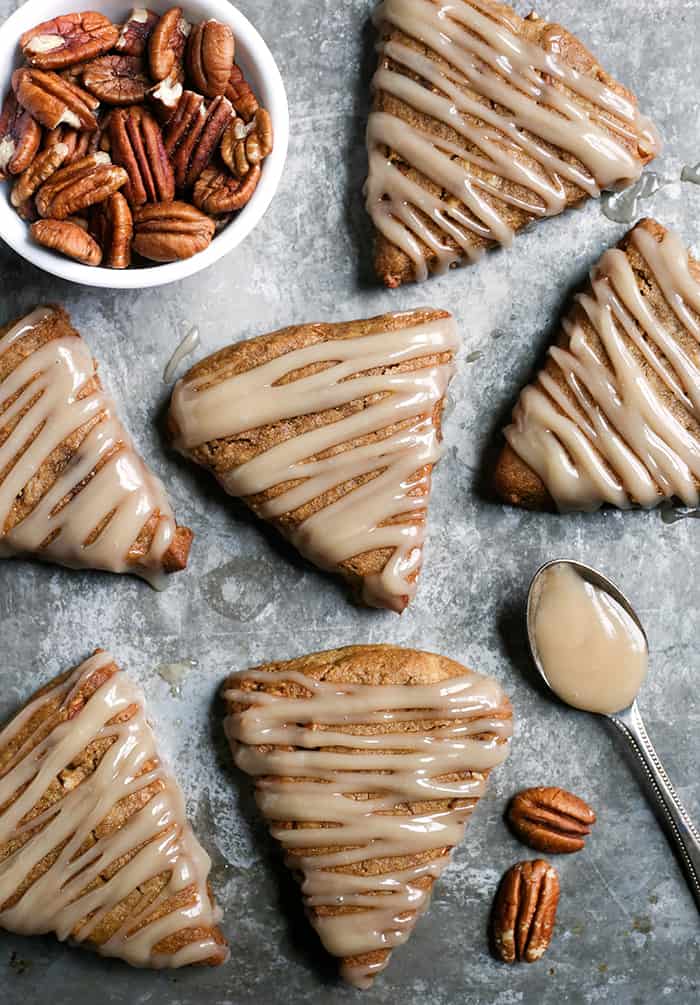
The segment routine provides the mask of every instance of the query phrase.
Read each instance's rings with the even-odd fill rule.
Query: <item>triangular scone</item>
[[[485,786],[489,772],[506,758],[512,729],[512,710],[498,683],[444,657],[390,646],[352,646],[258,667],[231,676],[222,688],[228,712],[226,727],[236,764],[256,779],[256,801],[286,855],[286,863],[299,879],[308,915],[327,951],[340,959],[343,979],[364,989],[387,964],[393,948],[407,940],[419,916],[427,909],[433,884],[446,865]]]
[[[402,611],[414,594],[421,563],[432,468],[441,453],[441,413],[458,343],[454,321],[447,312],[422,309],[339,324],[310,324],[288,328],[226,348],[195,365],[175,387],[170,408],[170,431],[177,450],[211,470],[225,489],[282,532],[302,554],[322,569],[344,574],[365,604]]]
[[[509,503],[535,509],[594,510],[607,503],[624,509],[634,506],[651,507],[674,497],[695,508],[700,500],[700,264],[691,258],[679,236],[651,220],[644,220],[625,236],[618,248],[608,250],[594,268],[587,289],[577,297],[562,321],[560,336],[549,352],[545,367],[519,397],[496,470],[496,491]]]
[[[218,927],[220,915],[207,884],[210,861],[186,821],[182,791],[160,759],[152,730],[147,720],[143,694],[106,652],[98,651],[84,663],[49,682],[0,732],[0,928],[25,935],[50,933],[139,967],[178,967],[190,964],[218,965],[228,958],[226,942]]]
[[[61,307],[42,307],[0,329],[0,557],[32,555],[73,568],[93,568],[116,572],[130,572],[152,580],[160,575],[185,568],[193,535],[188,528],[177,526],[163,486],[143,462],[116,413],[114,402],[103,390],[92,354]]]
[[[606,188],[623,186],[637,179],[645,165],[659,152],[660,143],[651,123],[639,114],[635,97],[604,71],[579,40],[562,27],[531,15],[524,20],[508,6],[491,0],[455,0],[446,6],[439,0],[384,0],[374,14],[380,36],[378,69],[373,81],[374,101],[368,124],[369,173],[366,189],[367,207],[376,228],[375,266],[378,276],[391,288],[478,258],[486,248],[499,244],[509,245],[515,233],[534,220],[555,215]]]

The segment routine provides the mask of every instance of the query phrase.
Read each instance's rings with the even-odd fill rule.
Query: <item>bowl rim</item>
[[[119,290],[156,288],[192,276],[213,264],[242,243],[262,219],[277,191],[286,160],[289,138],[289,112],[285,86],[275,59],[263,38],[247,17],[228,0],[199,0],[200,4],[213,16],[231,25],[237,42],[244,50],[243,64],[253,65],[269,91],[266,105],[272,120],[274,132],[274,149],[265,161],[260,182],[251,200],[231,223],[215,236],[207,248],[190,258],[174,262],[121,270],[88,266],[61,255],[32,242],[25,224],[25,237],[13,227],[7,233],[1,220],[15,214],[8,197],[0,199],[0,234],[3,240],[14,252],[37,268],[59,278],[87,286]],[[0,43],[13,32],[17,41],[26,26],[14,28],[17,23],[23,24],[31,8],[42,8],[44,12],[36,23],[53,16],[45,9],[54,5],[53,0],[26,0],[0,27]],[[102,0],[75,6],[80,8],[98,10],[108,5]]]

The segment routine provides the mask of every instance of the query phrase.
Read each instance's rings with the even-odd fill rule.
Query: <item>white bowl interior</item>
[[[289,130],[288,109],[284,85],[272,54],[259,34],[243,14],[225,0],[187,0],[182,5],[186,17],[193,22],[208,18],[215,18],[231,26],[236,40],[236,59],[257,95],[261,105],[269,111],[273,123],[274,149],[264,163],[260,182],[249,203],[212,241],[207,249],[184,261],[120,270],[85,266],[32,242],[27,224],[19,218],[9,202],[10,184],[0,182],[0,236],[20,255],[43,270],[59,277],[90,286],[127,289],[159,286],[187,277],[209,266],[241,243],[263,216],[273,197],[280,179],[286,157]],[[121,23],[134,5],[127,0],[97,0],[76,5],[69,0],[29,0],[0,27],[0,83],[3,97],[9,88],[12,71],[22,62],[17,42],[21,34],[38,23],[74,10],[94,10],[103,13],[116,23]],[[160,14],[173,5],[165,0],[151,0],[143,5]]]

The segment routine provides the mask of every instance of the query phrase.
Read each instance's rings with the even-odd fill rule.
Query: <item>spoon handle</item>
[[[642,768],[641,777],[646,795],[658,813],[668,838],[678,857],[689,887],[700,911],[700,833],[690,818],[664,768],[647,732],[635,700],[630,709],[608,716],[625,738]]]

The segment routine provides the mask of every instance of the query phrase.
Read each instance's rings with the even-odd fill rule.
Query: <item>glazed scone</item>
[[[696,508],[700,499],[700,265],[689,254],[680,236],[647,218],[629,232],[617,248],[608,250],[592,271],[590,281],[563,318],[560,335],[549,353],[543,370],[520,395],[495,472],[496,491],[508,503],[533,509],[594,510],[607,503],[624,509],[634,506],[650,507],[674,498]]]
[[[610,76],[572,33],[533,14],[523,20],[510,6],[491,0],[386,0],[376,8],[374,18],[380,38],[378,68],[373,81],[374,100],[367,133],[369,172],[366,188],[367,209],[376,228],[375,265],[377,274],[389,288],[478,259],[489,246],[510,244],[515,233],[532,222],[558,213],[608,188],[623,187],[637,179],[645,165],[659,152],[660,143],[652,124],[639,114],[635,96]]]
[[[336,324],[308,324],[288,328],[225,348],[195,365],[174,388],[168,419],[173,443],[180,452],[210,470],[229,494],[239,497],[260,517],[272,523],[303,555],[322,569],[343,574],[364,604],[402,611],[413,597],[421,565],[432,470],[441,453],[441,413],[458,343],[454,321],[447,312],[425,309]]]
[[[445,867],[485,787],[490,771],[507,758],[512,728],[512,709],[499,684],[445,657],[386,645],[344,647],[234,673],[222,687],[228,715],[225,724],[236,765],[255,779],[256,800],[301,887],[308,916],[327,951],[338,958],[343,979],[365,989],[388,964],[393,948],[407,941],[419,916],[428,908],[432,886]]]
[[[186,820],[182,793],[174,777],[162,763],[144,705],[143,694],[105,652],[98,650],[87,661],[43,686],[0,732],[0,928],[24,935],[49,933],[139,967],[170,968],[193,964],[219,965],[229,957],[226,942],[218,926],[220,915],[208,887],[209,859]]]
[[[0,557],[30,555],[70,567],[133,573],[152,580],[160,574],[178,571],[186,567],[192,536],[190,529],[178,527],[162,484],[146,466],[117,415],[115,405],[102,386],[92,354],[62,307],[38,307],[30,313],[0,328]]]

